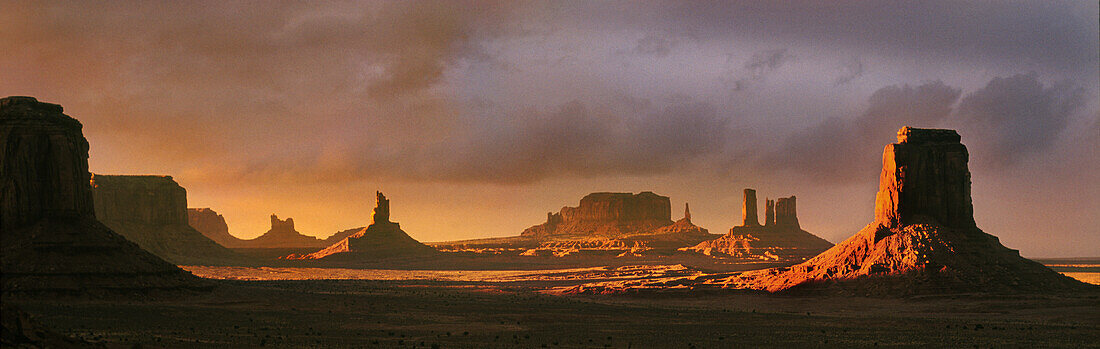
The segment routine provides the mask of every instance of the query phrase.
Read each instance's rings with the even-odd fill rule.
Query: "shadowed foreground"
[[[55,331],[97,343],[177,347],[241,346],[322,347],[559,347],[568,348],[713,347],[868,346],[919,347],[926,346],[971,347],[1080,347],[1100,343],[1100,316],[1095,311],[1100,305],[1097,293],[1066,296],[1006,296],[955,295],[902,299],[884,299],[829,297],[803,298],[774,296],[751,293],[680,294],[646,297],[562,297],[537,293],[538,285],[527,283],[341,280],[337,281],[220,281],[212,293],[143,302],[108,300],[19,300],[16,304]]]

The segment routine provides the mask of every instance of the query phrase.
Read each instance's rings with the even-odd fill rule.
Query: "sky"
[[[591,192],[654,192],[671,197],[676,218],[687,201],[697,224],[721,234],[739,222],[742,188],[756,188],[759,199],[796,195],[802,228],[837,243],[871,222],[882,150],[901,126],[954,128],[970,150],[976,223],[1027,257],[1100,256],[1100,8],[1096,1],[814,1],[632,2],[549,1],[463,2],[18,1],[0,0],[0,95],[27,95],[64,106],[66,113],[80,120],[91,145],[89,164],[95,174],[169,174],[188,190],[189,207],[211,207],[225,217],[234,236],[251,239],[267,231],[271,213],[294,218],[298,231],[320,237],[369,223],[376,189],[390,197],[392,216],[414,239],[436,241],[514,235]]]

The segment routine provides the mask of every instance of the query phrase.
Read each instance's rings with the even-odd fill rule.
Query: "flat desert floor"
[[[217,284],[213,291],[148,297],[139,296],[108,299],[11,299],[49,329],[110,347],[328,347],[479,348],[716,348],[745,347],[1100,347],[1100,294],[1002,296],[965,294],[895,299],[844,297],[795,297],[736,291],[701,294],[682,292],[626,296],[564,296],[549,294],[546,290],[602,280],[688,275],[700,272],[680,265],[604,267],[516,271],[457,271],[307,268],[185,267]]]

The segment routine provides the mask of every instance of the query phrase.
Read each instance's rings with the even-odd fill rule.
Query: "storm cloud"
[[[360,223],[333,201],[359,200],[348,188],[403,187],[416,199],[398,206],[434,218],[430,223],[408,222],[410,231],[445,231],[453,237],[476,237],[487,231],[511,234],[529,223],[494,217],[468,221],[466,212],[493,212],[500,208],[463,201],[459,208],[434,206],[438,197],[495,192],[498,205],[531,209],[517,214],[544,217],[543,207],[528,207],[511,192],[533,192],[560,200],[547,185],[608,191],[607,184],[646,183],[617,189],[639,191],[684,180],[682,196],[711,197],[733,185],[760,183],[834,193],[874,180],[882,147],[902,125],[958,128],[974,155],[972,169],[987,182],[1024,180],[996,172],[1018,172],[1031,166],[1072,169],[1081,158],[1071,151],[1100,114],[1099,3],[1072,1],[853,3],[728,1],[586,2],[284,2],[218,1],[172,2],[123,1],[102,3],[0,0],[0,95],[29,95],[60,105],[83,122],[91,145],[91,169],[101,173],[158,173],[175,175],[197,203],[221,207],[232,224],[261,232],[272,207],[297,207],[323,223],[298,222],[305,230],[334,231]],[[1072,175],[1051,173],[1043,201],[1056,198],[1099,176],[1094,172]],[[691,204],[699,220],[716,232],[734,221],[725,208]],[[806,222],[821,222],[823,230],[849,227],[826,212],[804,212]],[[1082,218],[1066,220],[1067,229],[1092,224]],[[1100,203],[1083,199],[1085,208],[1100,208]]]

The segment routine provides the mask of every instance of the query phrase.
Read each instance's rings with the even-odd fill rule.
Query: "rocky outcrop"
[[[787,198],[777,198],[774,204],[775,209],[774,218],[774,225],[782,227],[800,228],[796,210],[796,196],[792,196]]]
[[[231,265],[245,263],[245,258],[218,244],[190,226],[188,221],[186,191],[171,176],[141,175],[109,175],[93,174],[91,181],[96,217],[107,226],[148,251],[170,262],[181,265]]]
[[[1018,251],[1005,248],[997,239],[974,226],[970,193],[970,174],[967,167],[968,154],[957,133],[951,130],[929,130],[906,127],[898,132],[898,142],[884,148],[883,169],[876,201],[876,220],[852,237],[806,262],[790,267],[747,272],[721,282],[724,287],[750,288],[774,292],[795,290],[836,292],[848,294],[896,296],[900,295],[975,292],[1003,293],[1068,291],[1089,287],[1033,261],[1020,257]]]
[[[766,198],[765,225],[761,226],[743,214],[745,224],[730,229],[729,233],[716,239],[705,241],[693,246],[681,248],[680,251],[690,251],[715,256],[751,260],[786,261],[802,261],[830,248],[834,244],[801,229],[798,223],[794,196],[787,198],[781,198],[774,202]],[[742,207],[755,206],[755,190],[745,188]]]
[[[279,219],[275,213],[270,216],[271,228],[262,235],[254,239],[243,241],[243,247],[248,248],[266,248],[270,249],[275,248],[281,249],[304,248],[317,248],[324,247],[324,241],[320,239],[302,234],[295,230],[294,222],[292,218],[287,218],[284,220]]]
[[[10,97],[0,99],[0,229],[2,244],[0,275],[3,293],[54,292],[82,294],[108,292],[141,292],[164,289],[205,288],[207,284],[169,263],[143,250],[96,220],[87,162],[89,146],[82,134],[82,125],[76,120],[64,114],[60,105],[39,102],[31,97]]]
[[[883,155],[883,167],[880,178],[880,188],[876,197],[875,221],[893,227],[920,222],[931,221],[945,227],[970,228],[975,227],[970,185],[970,173],[967,166],[969,155],[966,148],[960,141],[961,137],[954,130],[934,130],[905,127],[898,131],[898,143],[887,145]]]
[[[745,188],[743,196],[742,213],[742,226],[759,226],[760,224],[758,218],[756,191],[753,189]]]
[[[643,192],[638,194],[624,193],[595,193],[584,196],[577,207],[563,207],[559,213],[548,213],[547,222],[526,229],[521,235],[538,239],[565,237],[597,237],[612,238],[647,232],[672,224],[671,217],[671,206],[669,198],[649,192]]]
[[[242,239],[237,238],[229,233],[228,226],[223,216],[210,208],[187,208],[188,224],[196,230],[220,245],[230,248],[236,248],[243,247],[244,243]]]
[[[376,204],[372,217],[372,222],[369,226],[342,240],[315,253],[304,255],[288,255],[284,259],[292,259],[338,261],[350,262],[399,257],[419,257],[435,255],[438,251],[417,241],[401,230],[399,224],[389,220],[389,200],[379,191],[376,195]]]

